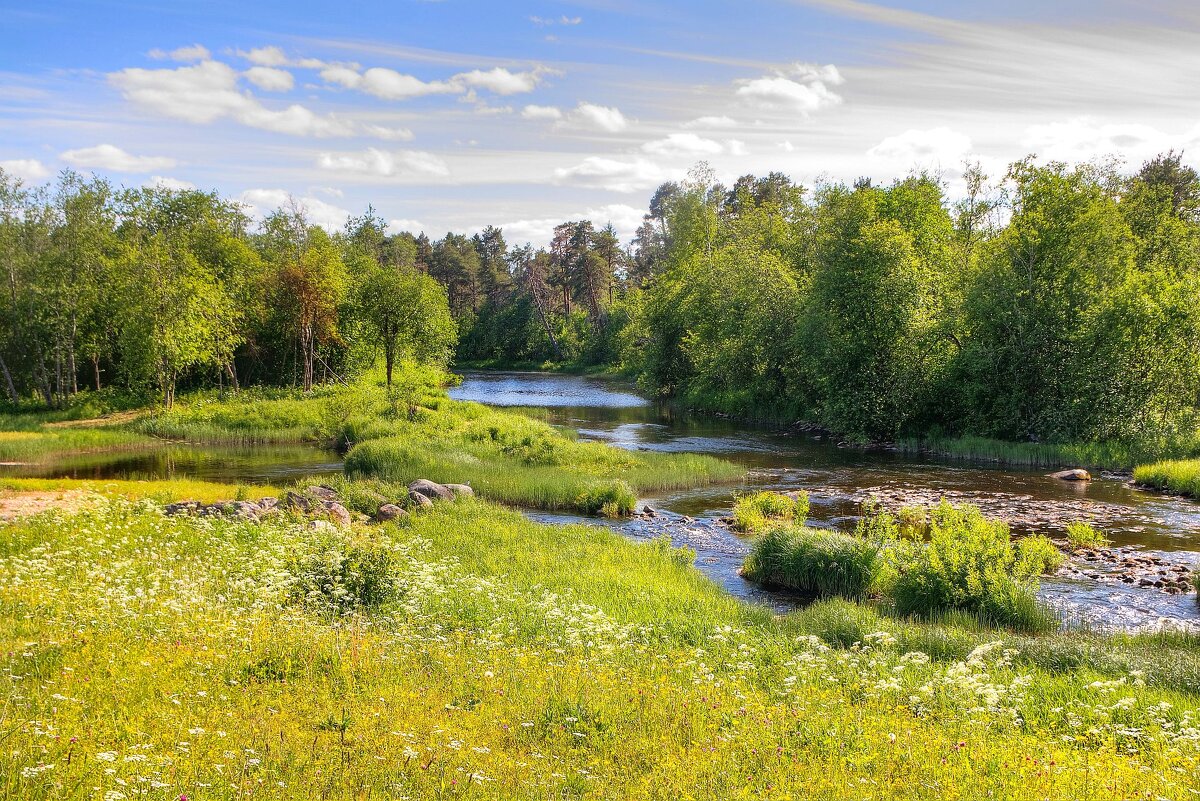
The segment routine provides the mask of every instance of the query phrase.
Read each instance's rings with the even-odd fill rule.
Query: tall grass
[[[755,542],[743,566],[743,575],[750,580],[769,586],[783,587],[801,592],[825,596],[835,595],[852,598],[864,597],[876,579],[881,560],[880,545],[857,536],[799,526],[776,525],[767,529]]]
[[[1049,469],[1076,467],[1099,469],[1129,470],[1142,463],[1167,457],[1176,457],[1200,454],[1200,441],[1195,438],[1163,442],[1127,443],[1113,441],[1074,443],[1021,443],[972,436],[955,438],[906,439],[899,443],[902,450],[912,453],[929,453],[947,458]]]
[[[750,534],[760,532],[771,523],[783,523],[803,525],[807,518],[809,505],[807,493],[800,493],[795,499],[779,493],[763,491],[740,497],[736,501],[733,508],[734,528],[741,532]]]
[[[0,461],[14,462],[43,461],[60,455],[93,453],[151,447],[161,444],[149,437],[132,431],[115,428],[58,428],[48,429],[44,428],[33,430],[0,430]]]
[[[1133,473],[1133,478],[1136,483],[1156,489],[1200,498],[1200,459],[1174,461],[1161,461],[1136,467]]]

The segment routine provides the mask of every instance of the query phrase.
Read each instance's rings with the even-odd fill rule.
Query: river
[[[602,379],[556,374],[508,372],[464,372],[462,384],[450,391],[454,398],[499,406],[540,408],[550,422],[577,430],[580,437],[628,449],[712,454],[745,466],[749,472],[744,483],[688,490],[641,500],[659,513],[654,517],[611,524],[629,537],[644,538],[668,534],[674,542],[697,550],[697,566],[737,596],[785,607],[796,600],[763,591],[736,574],[749,545],[717,521],[729,513],[736,495],[753,489],[802,490],[810,494],[810,525],[848,530],[855,526],[865,499],[878,498],[895,505],[932,504],[942,499],[979,506],[986,514],[1007,519],[1016,533],[1039,532],[1061,538],[1067,521],[1092,520],[1113,542],[1114,549],[1102,560],[1071,559],[1059,575],[1043,580],[1040,594],[1069,621],[1099,628],[1200,627],[1200,611],[1194,594],[1170,595],[1157,588],[1124,583],[1120,578],[1134,563],[1156,560],[1162,565],[1140,566],[1151,579],[1160,571],[1200,565],[1200,502],[1134,489],[1125,476],[1102,475],[1089,482],[1063,482],[1039,470],[1001,467],[842,446],[821,436],[789,435],[775,428],[687,415],[646,401],[625,385]],[[548,523],[580,520],[569,515],[536,514]]]

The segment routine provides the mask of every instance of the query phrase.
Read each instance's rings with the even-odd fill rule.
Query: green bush
[[[912,548],[888,549],[896,561],[890,592],[899,613],[928,615],[953,610],[971,612],[989,622],[1028,631],[1046,630],[1055,624],[1052,614],[1038,603],[1034,594],[1037,575],[1045,569],[1046,557],[1042,544],[1027,546],[1023,555],[1013,544],[1007,524],[986,520],[975,507],[956,508],[944,502],[930,512],[928,544]]]
[[[1065,556],[1050,539],[1042,535],[1030,535],[1016,541],[1017,561],[1019,567],[1016,572],[1022,575],[1050,575],[1059,568],[1065,560]]]
[[[628,484],[620,480],[612,480],[588,488],[578,495],[575,502],[576,508],[590,514],[601,514],[606,517],[614,518],[627,516],[633,512],[636,506],[637,498]]]
[[[783,587],[802,592],[825,596],[834,595],[856,598],[865,596],[875,580],[880,563],[881,545],[857,536],[797,526],[781,526],[768,528],[755,543],[743,566],[743,575],[750,580],[766,585]]]
[[[341,615],[373,610],[398,599],[403,594],[403,588],[395,569],[394,557],[391,551],[376,543],[360,543],[348,545],[329,541],[316,550],[296,560],[291,567],[294,580],[292,598],[311,607]]]
[[[1067,530],[1067,537],[1071,550],[1077,550],[1086,548],[1093,549],[1105,547],[1111,543],[1102,533],[1086,522],[1075,522],[1068,525]]]
[[[756,533],[764,529],[770,523],[779,522],[803,525],[807,518],[809,507],[807,493],[799,493],[795,499],[779,493],[763,491],[738,498],[733,508],[734,528],[744,533]]]

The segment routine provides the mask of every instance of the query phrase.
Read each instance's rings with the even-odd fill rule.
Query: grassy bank
[[[1197,682],[1197,644],[1185,639],[1010,638],[957,625],[920,625],[882,619],[868,608],[835,600],[781,618],[731,599],[689,565],[689,556],[661,544],[635,545],[594,527],[544,527],[482,502],[459,501],[416,516],[407,525],[327,533],[284,522],[257,524],[164,517],[151,507],[116,500],[74,517],[51,515],[8,526],[0,540],[0,638],[9,698],[0,776],[4,796],[30,799],[104,797],[272,798],[845,798],[1005,797],[1081,799],[1185,796],[1198,786]],[[1144,674],[1129,674],[1124,663],[1153,653]],[[1159,676],[1168,659],[1176,673]]]
[[[1133,476],[1136,483],[1164,491],[1200,498],[1200,460],[1161,461],[1136,467]]]
[[[134,424],[141,434],[201,443],[248,444],[307,442],[347,447],[346,468],[350,475],[398,484],[421,478],[450,483],[469,483],[485,497],[511,504],[544,509],[572,509],[591,513],[622,514],[631,511],[637,494],[740,479],[741,469],[713,457],[684,454],[633,453],[596,443],[579,442],[569,433],[526,415],[450,399],[441,387],[451,378],[438,370],[401,370],[396,388],[390,392],[376,382],[364,381],[352,387],[325,387],[305,397],[282,391],[246,392],[234,399],[190,398],[170,411],[147,416]]]
[[[903,451],[910,453],[927,453],[949,458],[1048,469],[1075,467],[1114,470],[1130,470],[1139,464],[1164,458],[1180,457],[1200,453],[1200,441],[1192,440],[1136,444],[1116,442],[1099,442],[1054,444],[1050,443],[1010,442],[979,437],[912,439],[901,440],[898,444]]]

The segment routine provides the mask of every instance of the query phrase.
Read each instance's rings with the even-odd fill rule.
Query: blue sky
[[[471,232],[489,224],[503,225],[511,241],[542,241],[557,221],[587,216],[631,235],[654,187],[704,159],[722,179],[779,169],[808,184],[868,175],[884,181],[918,167],[940,170],[953,193],[964,159],[979,160],[993,175],[1024,154],[1074,161],[1114,155],[1132,166],[1166,148],[1194,148],[1200,136],[1200,12],[1181,0],[974,3],[819,0],[740,2],[499,2],[394,0],[390,3],[230,2],[48,2],[38,5],[0,1],[0,167],[35,184],[65,168],[102,174],[128,186],[149,183],[216,189],[260,214],[293,195],[316,221],[333,228],[371,203],[397,229]]]

